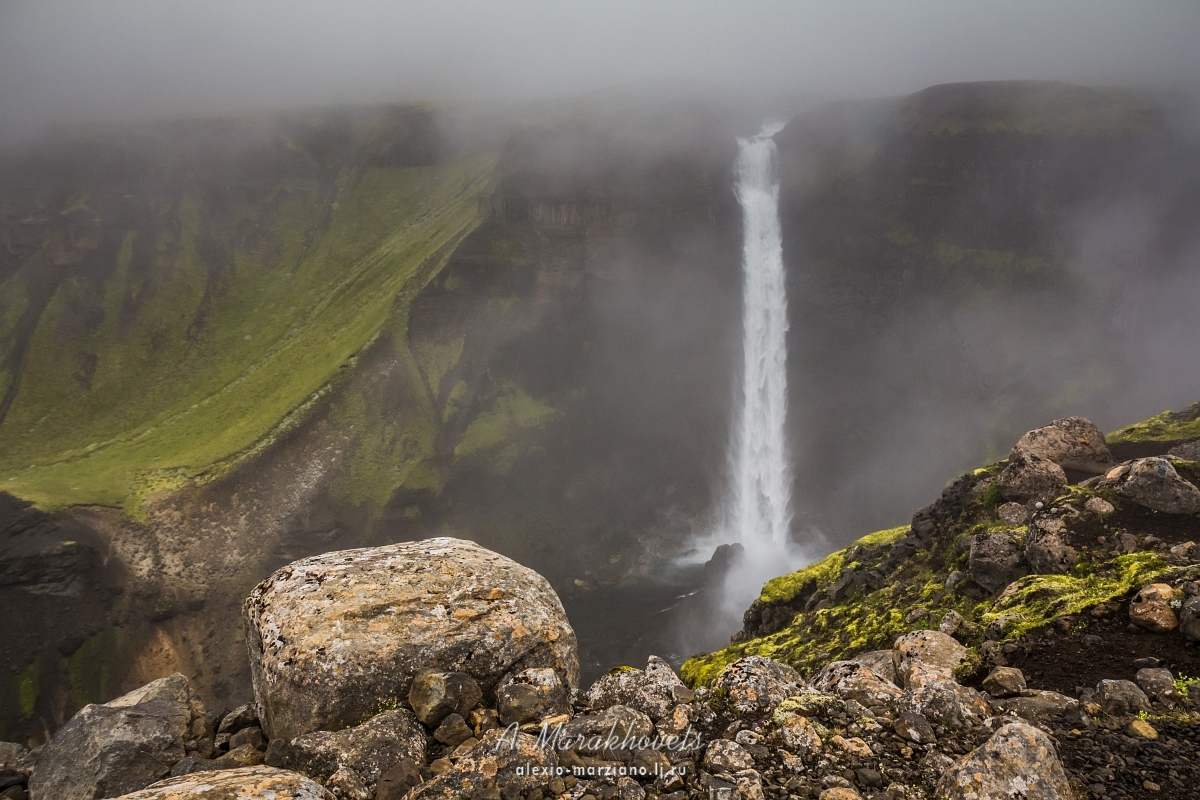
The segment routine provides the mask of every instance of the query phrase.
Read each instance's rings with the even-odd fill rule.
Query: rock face
[[[951,800],[1009,800],[1020,797],[1042,800],[1068,800],[1073,797],[1067,777],[1050,738],[1038,728],[1016,721],[1002,727],[984,744],[962,759],[945,773],[937,786],[936,795]]]
[[[1200,513],[1200,490],[1179,475],[1170,461],[1164,458],[1144,458],[1120,465],[1107,472],[1099,485],[1103,487],[1114,488],[1118,494],[1152,510],[1174,514],[1191,514]]]
[[[59,730],[41,753],[29,786],[33,797],[60,800],[90,800],[117,796],[141,789],[168,775],[173,765],[185,756],[185,742],[211,735],[207,728],[204,709],[183,675],[176,674],[151,683],[103,705],[88,704]]]
[[[415,775],[425,763],[426,743],[424,732],[412,713],[405,708],[378,714],[360,726],[335,732],[317,731],[297,737],[284,747],[278,763],[273,760],[272,765],[300,771],[307,775],[335,785],[361,785],[372,794],[382,775],[398,765],[407,766]]]
[[[143,790],[122,796],[120,800],[326,800],[330,797],[322,786],[309,778],[294,772],[262,766],[254,766],[215,772],[207,772],[174,778],[157,783]]]
[[[989,592],[998,592],[1013,581],[1027,573],[1020,544],[1013,533],[1006,531],[985,531],[975,536],[971,547],[969,561],[969,569],[972,580]]]
[[[1050,425],[1027,432],[1018,441],[1013,449],[1013,454],[1023,450],[1037,458],[1048,460],[1063,468],[1095,474],[1103,473],[1112,466],[1113,460],[1102,433],[1096,425],[1081,417],[1070,417],[1053,421]]]
[[[1068,484],[1064,470],[1059,465],[1048,459],[1038,457],[1026,450],[1014,450],[1009,459],[1007,465],[998,478],[998,485],[1002,496],[1007,500],[1022,503],[1047,500],[1052,498],[1059,488]]]
[[[291,738],[316,729],[346,727],[369,717],[383,703],[405,698],[414,675],[422,668],[462,672],[475,678],[486,697],[507,679],[530,667],[551,667],[573,691],[579,679],[576,639],[560,602],[547,581],[533,571],[473,543],[451,538],[437,538],[423,541],[330,553],[294,562],[255,587],[244,606],[253,683],[264,729],[271,738]]]

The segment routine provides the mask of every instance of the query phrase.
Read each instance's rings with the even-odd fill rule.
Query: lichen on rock
[[[463,672],[476,679],[486,698],[505,680],[530,667],[553,668],[571,691],[578,685],[578,667],[576,639],[558,598],[546,580],[533,571],[471,542],[446,537],[422,541],[329,553],[293,562],[256,586],[244,604],[253,681],[264,729],[273,738],[290,738],[321,728],[339,728],[360,723],[386,704],[406,698],[413,677],[421,667]]]

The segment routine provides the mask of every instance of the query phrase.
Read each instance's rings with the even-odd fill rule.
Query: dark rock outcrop
[[[185,756],[185,743],[212,734],[207,729],[203,707],[183,675],[177,674],[156,681],[106,704],[86,706],[60,729],[42,751],[29,786],[34,797],[61,800],[88,800],[118,796],[144,788],[169,774],[173,765]]]

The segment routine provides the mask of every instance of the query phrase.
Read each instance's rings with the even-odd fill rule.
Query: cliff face
[[[1195,228],[1200,190],[1200,150],[1187,103],[1145,93],[1099,90],[1061,84],[1019,82],[939,85],[902,99],[842,104],[801,115],[777,135],[784,174],[781,209],[790,286],[789,380],[796,453],[821,455],[797,468],[796,494],[818,523],[846,542],[851,532],[888,526],[956,473],[999,456],[1021,432],[1051,417],[1081,413],[1110,426],[1189,399],[1196,389],[1180,370],[1190,347],[1169,321],[1187,316],[1175,298],[1200,296],[1195,276]]]
[[[733,139],[719,130],[681,146],[645,141],[641,128],[545,123],[515,132],[503,153],[479,156],[455,150],[423,109],[332,112],[250,126],[185,127],[180,140],[126,141],[120,132],[51,147],[44,161],[76,160],[90,167],[124,153],[120,169],[77,189],[66,215],[82,213],[92,233],[56,240],[64,210],[49,203],[34,160],[14,161],[10,169],[29,177],[8,202],[6,224],[25,238],[8,252],[6,283],[8,389],[14,398],[3,421],[5,489],[57,513],[11,509],[13,535],[26,531],[22,552],[50,573],[66,539],[78,540],[80,566],[54,586],[64,603],[36,605],[37,586],[22,579],[0,585],[14,613],[0,696],[6,736],[43,738],[84,702],[106,698],[166,669],[186,671],[209,702],[239,702],[249,690],[237,606],[252,586],[281,563],[334,548],[412,539],[451,530],[512,554],[569,586],[615,581],[659,549],[679,542],[710,501],[708,465],[719,460],[724,437],[694,435],[726,428],[736,324],[738,219],[729,189]],[[61,194],[85,178],[64,168]],[[139,200],[140,215],[113,212]]]
[[[740,216],[731,191],[735,133],[755,126],[688,104],[631,107],[575,104],[506,131],[495,148],[463,146],[428,108],[335,109],[247,120],[196,120],[61,137],[0,165],[0,489],[37,507],[6,501],[0,577],[0,595],[11,642],[0,663],[0,738],[43,737],[79,707],[180,669],[210,704],[235,705],[249,693],[236,607],[254,584],[280,565],[317,552],[447,534],[472,539],[545,573],[567,602],[633,574],[707,526],[719,497],[740,335]],[[791,316],[790,357],[797,507],[835,538],[905,513],[956,470],[985,460],[987,442],[1100,398],[1138,404],[1153,394],[1111,391],[1128,373],[1120,346],[1082,347],[1098,327],[1127,325],[1111,298],[1135,276],[1175,274],[1194,219],[1195,152],[1154,102],[1061,87],[938,88],[909,99],[820,110],[795,120],[779,135]],[[1104,267],[1107,284],[1081,279],[1077,208],[1152,193],[1156,235]],[[1041,107],[1026,96],[1050,91]]]

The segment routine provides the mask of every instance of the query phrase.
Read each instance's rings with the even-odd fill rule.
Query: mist
[[[166,578],[141,595],[220,635],[204,657],[229,669],[204,690],[229,702],[244,684],[244,652],[229,638],[245,588],[286,563],[315,553],[444,535],[468,537],[547,576],[579,633],[585,678],[654,653],[674,660],[727,643],[765,581],[877,530],[904,525],[958,475],[1003,458],[1023,431],[1078,414],[1109,430],[1200,400],[1196,310],[1200,305],[1200,48],[1200,5],[1193,2],[611,2],[607,3],[0,2],[0,374],[7,382],[0,411],[0,474],[12,496],[71,514],[75,508],[138,509],[169,465],[183,477],[128,524],[195,572],[186,597]],[[730,526],[743,373],[743,213],[736,194],[738,143],[768,120],[778,120],[780,250],[786,303],[786,406],[778,536],[737,560],[723,544],[746,543]],[[303,369],[282,370],[279,409],[220,397],[273,356],[268,336],[325,338],[319,304],[345,270],[386,263],[345,313],[362,337],[337,358],[314,345]],[[298,425],[284,440],[258,433],[195,456],[191,437],[161,438],[125,457],[121,437],[156,418],[212,410],[196,441],[232,420]],[[410,266],[383,245],[450,208],[444,240],[400,291],[393,280]],[[95,627],[153,620],[158,611],[97,604]],[[246,536],[237,577],[213,564],[233,531]],[[992,91],[1035,98],[996,127]],[[395,299],[387,324],[355,316],[372,301]],[[116,413],[150,386],[158,393],[137,414]],[[1036,99],[1080,103],[1057,118]],[[196,388],[174,382],[194,357]],[[120,453],[111,474],[86,459]],[[143,340],[145,372],[126,372]]]
[[[799,102],[850,96],[895,95],[950,81],[1034,79],[1194,88],[1200,78],[1200,54],[1194,46],[1200,11],[1194,3],[1055,2],[875,2],[817,3],[608,2],[289,3],[27,2],[7,0],[0,7],[0,104],[4,139],[34,135],[48,123],[342,103],[409,101],[512,103],[564,97],[614,86],[655,84],[668,90],[718,93],[789,111]]]

